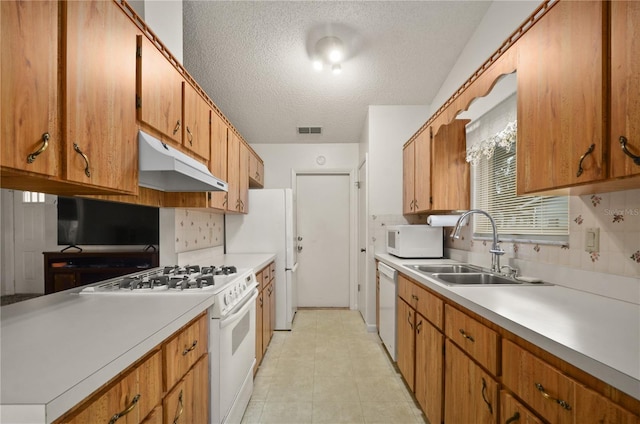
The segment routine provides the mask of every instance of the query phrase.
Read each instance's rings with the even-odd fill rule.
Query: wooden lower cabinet
[[[259,284],[258,288],[259,292],[256,301],[256,363],[254,367],[254,375],[255,375],[264,356],[274,332],[275,324],[275,262],[272,262],[257,273],[256,277]]]
[[[498,422],[498,384],[493,377],[483,370],[449,340],[447,339],[445,353],[445,386],[444,423],[465,423],[486,424]]]
[[[576,424],[581,423],[616,424],[640,424],[640,418],[610,401],[604,397],[584,386],[577,384],[575,394],[575,402]]]
[[[415,335],[415,397],[430,423],[442,423],[443,381],[443,362],[444,336],[420,314],[416,314]]]
[[[264,291],[260,291],[256,300],[256,341],[255,345],[256,357],[256,362],[254,366],[254,375],[256,374],[263,357],[263,351],[262,346],[263,334],[260,330],[263,326]]]
[[[521,424],[543,424],[543,422],[505,390],[501,390],[500,395],[500,423],[510,424],[514,423]]]
[[[415,384],[414,376],[415,364],[415,311],[405,302],[401,298],[397,298],[397,324],[396,333],[397,365],[410,390],[414,392]]]

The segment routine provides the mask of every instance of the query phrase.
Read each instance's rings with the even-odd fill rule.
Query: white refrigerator
[[[245,215],[226,215],[225,228],[225,244],[227,253],[276,253],[276,274],[275,278],[276,300],[276,315],[275,330],[291,330],[293,321],[297,308],[296,271],[297,267],[297,251],[296,212],[292,189],[259,189],[249,191],[248,203],[249,207],[249,213]]]

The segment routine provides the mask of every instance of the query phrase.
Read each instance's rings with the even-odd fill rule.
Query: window
[[[23,203],[44,203],[45,201],[45,195],[44,193],[34,192],[24,191],[23,194]]]
[[[468,128],[468,133],[477,132],[467,139],[471,141],[467,151],[467,160],[471,162],[472,208],[485,210],[494,218],[501,241],[513,240],[543,242],[567,242],[569,225],[568,210],[568,196],[516,196],[516,145],[517,122],[505,120],[504,109],[511,111],[511,117],[515,117],[515,94],[484,115]],[[473,228],[474,236],[481,238],[491,236],[492,230],[489,220],[475,216]],[[491,128],[488,132],[486,126]]]

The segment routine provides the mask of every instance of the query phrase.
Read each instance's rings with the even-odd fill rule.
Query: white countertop
[[[210,294],[198,293],[139,295],[79,295],[80,289],[73,289],[1,307],[0,358],[1,381],[0,403],[0,423],[50,423],[136,361],[213,304],[213,298]],[[273,259],[273,254],[223,256],[217,259],[229,264],[233,262],[239,268],[251,268],[258,271]]]
[[[411,264],[459,263],[451,260],[436,259],[426,260],[405,260],[386,254],[375,254],[376,258],[434,291],[487,319],[635,398],[640,400],[640,305],[613,299],[557,285],[541,286],[449,286],[402,265]]]

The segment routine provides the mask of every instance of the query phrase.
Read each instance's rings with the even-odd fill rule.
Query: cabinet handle
[[[509,424],[517,422],[520,420],[520,416],[519,412],[515,412],[515,413],[512,417],[508,418],[505,422],[505,424]]]
[[[196,339],[189,348],[185,348],[182,353],[183,356],[186,356],[189,352],[193,351],[196,347],[198,342]]]
[[[412,324],[411,317],[411,313],[409,310],[407,321],[408,319],[409,326],[410,324],[411,329],[414,329],[413,322]]]
[[[178,120],[176,125],[173,131],[173,135],[175,135],[178,131],[180,128],[181,124],[180,120]]]
[[[224,206],[226,206],[228,202],[228,195],[229,194],[225,193],[224,198],[224,200],[222,204]]]
[[[415,200],[411,200],[410,205],[410,209],[412,212],[414,208],[414,204]]]
[[[559,405],[564,409],[567,410],[571,410],[571,406],[565,401],[558,398],[555,398],[546,392],[543,386],[539,383],[534,384],[537,390],[541,393],[544,398],[555,402]]]
[[[188,135],[188,140],[191,146],[193,146],[193,135],[190,130],[188,126],[186,127],[186,131]]]
[[[114,414],[111,418],[109,422],[109,424],[113,424],[120,418],[126,415],[132,411],[135,407],[141,396],[140,394],[136,394],[129,405],[126,409],[118,413]]]
[[[89,160],[86,154],[83,153],[79,147],[78,144],[74,143],[73,145],[76,152],[82,156],[86,164],[84,172],[87,177],[91,177]]]
[[[625,154],[631,158],[636,165],[640,166],[640,156],[635,155],[628,150],[626,145],[627,145],[628,140],[623,136],[621,136],[619,140],[622,150]]]
[[[584,159],[593,152],[595,148],[595,144],[592,144],[589,148],[580,158],[577,172],[576,177],[580,177],[582,175],[583,171],[582,164]]]
[[[475,342],[474,338],[466,333],[463,329],[459,329],[460,334],[466,339],[472,342]]]
[[[39,155],[47,149],[49,142],[50,137],[49,133],[44,133],[42,136],[42,144],[40,148],[36,151],[32,153],[27,156],[27,163],[33,163],[37,157]]]
[[[418,301],[419,301],[419,297],[414,294],[412,294],[411,297],[413,300]]]
[[[493,414],[492,406],[491,404],[487,399],[486,397],[487,385],[485,380],[482,376],[482,392],[481,392],[483,400],[487,406],[490,413]]]
[[[173,424],[177,424],[179,419],[183,412],[184,408],[183,394],[183,390],[181,390],[179,395],[178,404],[178,409],[176,410],[176,414],[173,421]]]
[[[260,307],[264,306],[263,305],[263,297],[260,297],[259,299],[260,303]]]
[[[417,200],[414,200],[414,210],[418,211],[416,210],[418,210],[418,205]]]
[[[416,326],[416,332],[419,333],[420,333],[422,325],[422,319]]]

